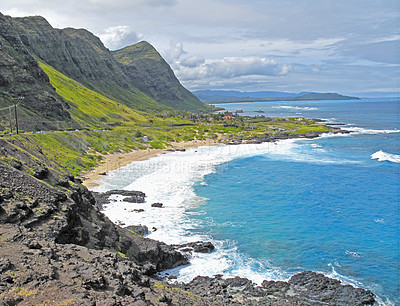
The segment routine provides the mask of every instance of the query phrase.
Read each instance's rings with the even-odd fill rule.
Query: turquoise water
[[[306,270],[314,270],[339,279],[345,283],[372,290],[377,294],[380,305],[399,305],[399,231],[400,207],[399,184],[400,146],[399,101],[395,99],[372,99],[353,101],[319,101],[227,104],[222,106],[230,110],[243,109],[243,115],[320,118],[349,130],[351,134],[327,135],[309,140],[288,140],[275,143],[208,146],[165,154],[143,161],[138,161],[110,173],[101,179],[96,191],[115,189],[140,190],[146,193],[146,203],[136,204],[128,203],[117,197],[104,207],[104,212],[112,221],[126,225],[141,224],[158,229],[148,237],[168,243],[177,244],[201,240],[210,241],[217,247],[211,254],[194,253],[189,264],[166,272],[177,276],[178,281],[189,281],[198,275],[222,274],[226,277],[239,276],[246,277],[258,283],[265,279],[286,280],[295,273]],[[163,209],[150,207],[155,202],[164,203]],[[144,213],[135,213],[134,208],[144,209]]]
[[[205,176],[203,181],[195,185],[195,194],[206,199],[203,204],[190,210],[192,221],[200,225],[192,233],[205,233],[217,240],[234,242],[239,254],[253,261],[252,270],[277,269],[289,274],[304,270],[313,270],[337,277],[347,282],[372,290],[378,294],[382,304],[399,304],[399,215],[399,167],[400,157],[399,134],[399,100],[378,100],[309,102],[227,104],[222,106],[230,110],[242,109],[245,115],[261,115],[254,111],[263,110],[265,116],[302,116],[312,118],[323,118],[331,122],[346,124],[342,128],[354,131],[350,135],[323,137],[318,139],[297,141],[289,154],[263,154],[239,158],[217,166],[215,171]],[[234,262],[229,269],[241,269]]]

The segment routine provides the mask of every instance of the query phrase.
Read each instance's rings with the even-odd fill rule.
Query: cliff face
[[[10,60],[19,62],[33,78],[25,82],[26,87],[38,77],[46,83],[46,78],[35,62],[39,60],[53,67],[63,74],[77,81],[90,89],[100,93],[109,98],[135,109],[149,112],[166,110],[171,108],[188,111],[203,110],[208,107],[201,102],[181,85],[174,75],[170,67],[159,55],[155,49],[146,43],[134,48],[138,51],[124,55],[131,56],[128,62],[136,64],[126,67],[117,61],[109,50],[105,48],[100,39],[85,29],[55,29],[41,16],[18,18],[0,16],[2,24],[1,35],[3,40],[8,41],[6,53]],[[0,79],[3,85],[7,86],[7,76]],[[154,54],[159,57],[154,61]],[[21,63],[22,58],[27,63]]]
[[[12,18],[13,25],[17,30],[24,45],[30,53],[35,55],[39,59],[53,67],[65,75],[79,82],[88,88],[96,91],[112,99],[120,102],[132,108],[147,111],[157,111],[161,110],[165,107],[157,103],[132,85],[127,77],[120,68],[108,49],[105,48],[100,39],[84,29],[54,29],[43,17],[35,16],[37,17]]]
[[[189,91],[182,86],[174,74],[171,68],[155,49],[155,48],[145,41],[113,52],[112,53],[115,58],[119,62],[121,67],[132,83],[135,86],[158,102],[169,107],[176,109],[199,111],[206,109],[205,105],[201,102]]]
[[[120,252],[141,266],[144,273],[155,272],[182,264],[187,263],[186,258],[181,254],[166,246],[165,244],[141,237],[115,225],[99,211],[95,204],[95,200],[91,193],[84,187],[69,173],[64,171],[56,164],[40,154],[28,153],[28,149],[20,146],[17,142],[13,144],[0,139],[0,154],[1,158],[0,167],[0,224],[15,224],[32,232],[31,236],[61,244],[75,244],[94,249],[107,249]]]
[[[24,38],[15,26],[12,18],[0,15],[0,109],[16,103],[20,104],[23,113],[21,115],[27,114],[32,119],[28,120],[21,117],[20,123],[23,128],[32,129],[53,128],[52,122],[56,120],[61,120],[67,122],[71,122],[71,118],[68,110],[68,105],[56,94],[54,89],[51,85],[47,76],[42,70],[35,59],[23,43]]]

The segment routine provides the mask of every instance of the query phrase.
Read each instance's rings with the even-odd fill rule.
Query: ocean
[[[347,130],[350,134],[326,135],[313,139],[285,140],[274,143],[208,146],[160,155],[145,161],[138,161],[114,171],[99,180],[95,192],[113,189],[139,190],[147,193],[146,204],[133,204],[124,202],[116,195],[103,211],[111,220],[129,225],[142,224],[157,228],[148,238],[176,244],[201,240],[210,241],[217,247],[211,254],[194,254],[190,265],[170,270],[165,273],[176,275],[178,281],[189,281],[196,276],[222,274],[226,277],[240,275],[260,284],[262,280],[286,280],[299,271],[313,270],[338,279],[344,283],[372,290],[377,295],[379,305],[399,305],[400,238],[400,134],[399,99],[363,99],[359,100],[240,103],[217,105],[231,111],[241,110],[240,115],[318,118]],[[152,208],[151,203],[162,202],[165,208]],[[142,207],[146,212],[138,213],[132,209]]]

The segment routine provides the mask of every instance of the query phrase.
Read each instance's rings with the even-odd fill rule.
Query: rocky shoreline
[[[212,305],[372,305],[375,301],[374,294],[370,291],[342,284],[338,281],[310,271],[295,274],[288,282],[264,281],[259,287],[247,279],[238,277],[225,280],[220,274],[211,278],[199,276],[187,284],[167,282],[156,278],[155,273],[189,263],[190,253],[195,252],[213,252],[214,246],[208,242],[199,242],[182,245],[170,245],[144,237],[148,229],[142,226],[124,228],[112,223],[100,210],[109,195],[118,191],[94,195],[76,179],[40,153],[20,147],[15,143],[0,139],[0,155],[4,157],[0,166],[0,305]],[[145,194],[138,192],[129,192],[126,196],[132,201],[144,201]]]

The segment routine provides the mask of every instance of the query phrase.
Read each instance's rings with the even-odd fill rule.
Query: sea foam
[[[351,132],[353,133],[351,134],[384,134],[395,133],[399,133],[400,131],[400,130],[385,130],[369,129],[358,127],[346,127],[345,129]]]
[[[379,161],[389,161],[395,163],[400,163],[400,155],[393,154],[385,152],[381,150],[376,152],[371,155],[371,159],[376,159]]]
[[[320,109],[316,107],[300,106],[296,106],[282,105],[278,105],[280,106],[275,106],[272,108],[279,109],[286,109],[303,110],[309,111],[312,110],[316,110]]]
[[[217,164],[219,171],[223,171],[223,164],[236,159],[265,154],[282,155],[288,154],[295,145],[293,140],[285,140],[273,143],[210,146],[189,149],[184,152],[173,152],[165,154],[143,161],[138,161],[111,172],[99,180],[100,186],[94,188],[95,191],[105,191],[111,189],[140,190],[146,194],[146,203],[128,203],[123,201],[121,197],[113,196],[110,202],[104,206],[104,212],[112,221],[125,226],[139,224],[145,225],[150,229],[157,229],[149,234],[149,238],[155,239],[170,244],[180,244],[197,241],[210,241],[216,246],[216,250],[210,254],[193,254],[191,260],[191,265],[178,268],[165,272],[177,276],[177,281],[189,281],[197,275],[211,276],[217,274],[246,276],[256,282],[260,282],[264,279],[287,279],[289,275],[265,263],[256,263],[251,259],[238,252],[235,241],[219,241],[206,234],[201,234],[196,230],[202,228],[201,221],[191,218],[192,213],[188,210],[201,205],[207,200],[196,195],[193,189],[194,183],[201,183],[205,175],[215,172]],[[265,266],[262,274],[252,267],[256,264]],[[227,222],[224,226],[240,228],[241,224]],[[151,203],[160,202],[164,204],[163,208],[151,207]],[[138,212],[134,210],[143,208],[144,212]]]

